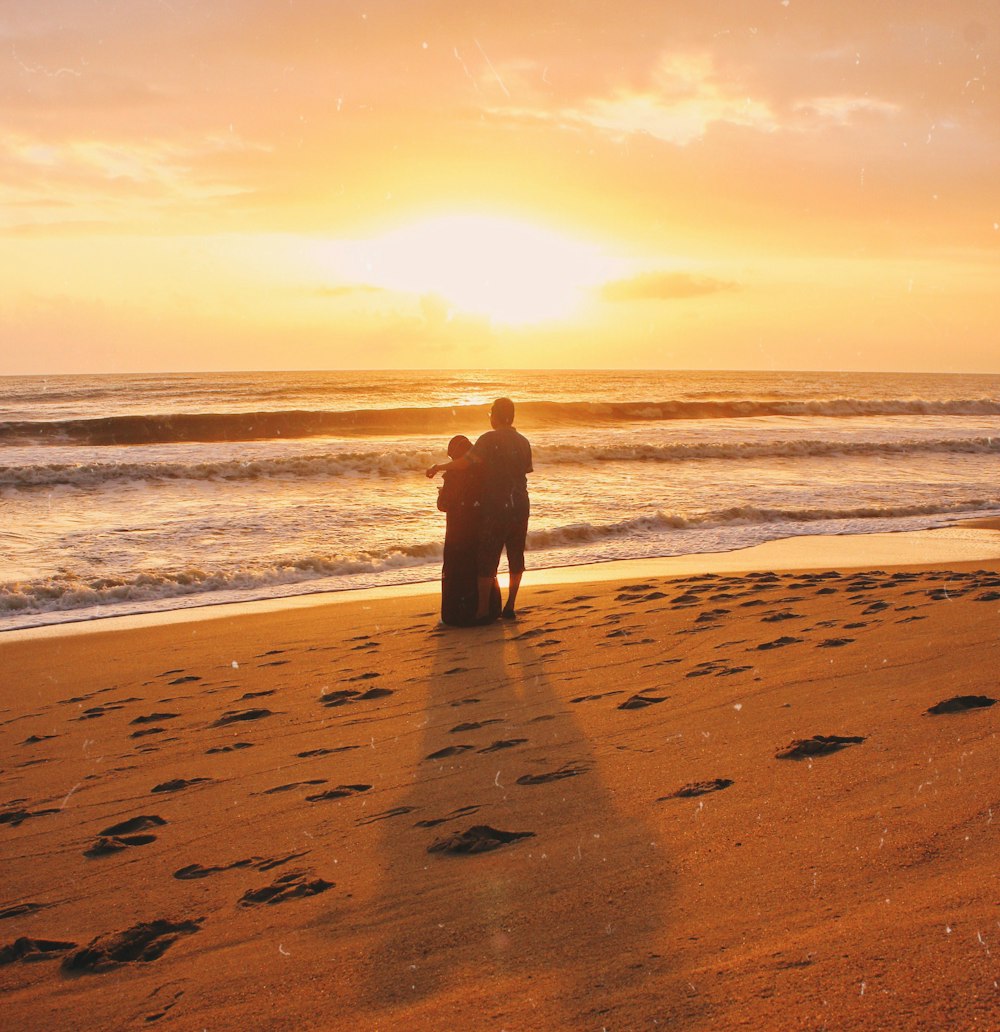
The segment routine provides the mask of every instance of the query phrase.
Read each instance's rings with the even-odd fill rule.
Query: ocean
[[[794,535],[893,531],[933,527],[1000,511],[1000,376],[776,372],[402,371],[0,377],[0,629],[328,591],[437,580],[445,521],[424,468],[445,459],[445,443],[457,432],[474,438],[488,429],[487,412],[494,397],[508,394],[517,404],[516,425],[534,445],[528,568],[536,568],[727,550]]]

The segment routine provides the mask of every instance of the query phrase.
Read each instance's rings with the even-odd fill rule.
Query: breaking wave
[[[0,421],[0,443],[72,443],[98,445],[130,445],[192,442],[291,439],[320,436],[365,436],[465,432],[484,423],[484,405],[473,406],[366,409],[352,411],[276,410],[246,412],[127,415],[43,421]],[[864,416],[907,415],[962,416],[1000,415],[1000,401],[991,398],[938,400],[837,398],[821,400],[748,399],[744,400],[674,400],[658,402],[561,402],[529,401],[518,404],[518,426],[529,429],[565,426],[698,419],[726,419],[771,416],[821,416],[841,418]]]
[[[283,586],[316,582],[315,590],[335,590],[338,578],[390,573],[425,567],[427,580],[436,577],[443,547],[437,540],[347,556],[323,554],[215,569],[192,566],[174,570],[158,569],[117,577],[85,577],[64,573],[41,579],[0,584],[0,614],[27,614],[85,609],[232,591],[254,591],[260,598]],[[686,516],[661,512],[607,524],[580,523],[529,532],[528,545],[534,551],[555,551],[604,541],[629,540],[648,542],[669,531],[755,525],[779,529],[808,523],[867,520],[895,520],[911,517],[944,517],[955,514],[1000,512],[1000,498],[963,500],[950,503],[836,508],[766,508],[739,506]]]
[[[0,488],[22,489],[61,487],[92,489],[108,484],[130,481],[163,482],[186,480],[228,482],[348,477],[387,478],[413,475],[441,458],[441,449],[403,448],[395,450],[342,452],[241,460],[230,459],[192,463],[151,462],[79,463],[55,463],[24,466],[0,465]],[[581,464],[611,462],[666,463],[716,459],[744,461],[832,456],[882,456],[938,453],[1000,455],[1000,436],[971,438],[882,441],[842,441],[811,439],[758,442],[540,446],[534,449],[535,464]]]

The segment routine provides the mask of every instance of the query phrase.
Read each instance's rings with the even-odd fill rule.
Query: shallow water
[[[0,628],[243,599],[436,579],[444,524],[424,468],[442,459],[449,436],[484,432],[489,402],[501,392],[516,398],[519,425],[534,447],[530,567],[726,550],[791,535],[915,529],[1000,511],[1000,377],[848,374],[546,372],[473,374],[400,372],[17,378],[0,379],[0,490],[6,518],[0,537]]]

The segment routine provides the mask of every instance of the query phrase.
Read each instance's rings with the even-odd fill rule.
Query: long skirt
[[[477,528],[464,521],[453,520],[449,514],[444,550],[444,558],[442,570],[442,587],[441,618],[443,623],[455,626],[468,626],[474,624],[478,605],[477,551],[478,542]],[[499,617],[501,610],[501,597],[498,583],[495,578],[491,594],[490,616],[495,619]]]

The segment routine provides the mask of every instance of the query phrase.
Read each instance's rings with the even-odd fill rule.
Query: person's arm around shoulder
[[[487,434],[479,438],[474,446],[465,455],[443,464],[435,464],[428,468],[425,475],[432,480],[437,473],[467,470],[473,465],[482,461],[482,457],[477,451]]]
[[[454,471],[462,471],[468,469],[476,459],[470,459],[471,451],[468,455],[455,459],[443,464],[435,464],[428,468],[425,474],[428,478],[433,479],[437,473],[444,473]]]

